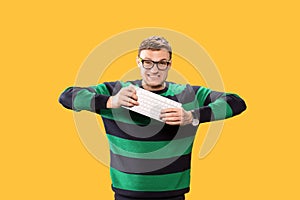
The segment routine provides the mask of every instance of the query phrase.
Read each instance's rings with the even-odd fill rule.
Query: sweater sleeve
[[[236,94],[232,93],[228,93],[213,91],[207,88],[201,87],[194,87],[194,89],[196,93],[196,100],[198,108],[195,111],[198,116],[200,120],[200,123],[218,120],[220,120],[232,117],[241,113],[247,108],[245,101],[239,96]]]
[[[65,108],[73,110],[79,112],[77,111],[85,110],[93,112],[99,113],[101,109],[107,109],[106,105],[107,101],[110,96],[110,94],[108,90],[107,89],[105,84],[100,84],[96,86],[86,87],[69,87],[65,89],[62,93],[59,98],[59,101]]]

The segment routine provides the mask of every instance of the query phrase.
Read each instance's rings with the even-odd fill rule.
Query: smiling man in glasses
[[[87,110],[101,115],[105,128],[110,147],[110,173],[112,181],[112,188],[115,193],[115,200],[185,200],[185,193],[189,192],[191,159],[192,147],[199,124],[211,121],[225,119],[239,114],[246,109],[246,105],[242,98],[235,94],[215,91],[201,86],[194,86],[187,84],[178,84],[166,81],[172,62],[172,49],[165,37],[153,36],[146,39],[140,44],[136,61],[141,73],[142,80],[106,82],[91,87],[70,87],[63,91],[59,99],[60,103],[65,107],[76,111]],[[139,100],[136,90],[136,86],[181,103],[183,107],[175,108],[169,108],[161,110],[160,115],[161,121],[155,120],[141,114],[123,108],[139,106]]]
[[[165,81],[167,77],[171,64],[172,51],[169,45],[168,46],[165,40],[165,47],[167,48],[160,48],[163,46],[160,44],[152,43],[151,42],[152,46],[148,45],[148,44],[147,40],[140,45],[138,58],[137,59],[137,63],[141,70],[142,81],[142,85],[144,85],[144,88],[151,91],[152,90],[156,90],[163,89],[165,86]]]

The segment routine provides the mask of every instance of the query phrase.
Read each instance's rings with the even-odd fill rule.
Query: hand
[[[167,109],[163,109],[160,116],[163,121],[167,124],[172,125],[184,125],[191,124],[192,122],[193,117],[191,111],[186,111],[182,108],[169,108]]]
[[[132,85],[121,89],[116,95],[110,97],[107,102],[107,108],[118,108],[122,106],[132,107],[135,106],[139,105],[139,103],[137,101],[138,98],[136,94],[136,91]]]

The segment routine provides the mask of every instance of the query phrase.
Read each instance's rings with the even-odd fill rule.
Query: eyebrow
[[[144,60],[150,60],[156,62],[164,61],[168,61],[168,59],[164,58],[158,61],[155,61],[147,57],[143,58],[145,59],[141,58]]]

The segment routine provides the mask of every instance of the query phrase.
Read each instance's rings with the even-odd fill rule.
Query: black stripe
[[[196,93],[192,86],[191,87],[188,83],[185,88],[181,93],[174,96],[166,96],[166,97],[179,102],[183,104],[186,104],[194,101],[196,96]]]
[[[73,88],[69,88],[64,91],[62,93],[59,97],[59,103],[63,105],[64,107],[68,109],[72,109],[73,105],[72,107],[72,93],[70,92],[72,89]]]
[[[244,100],[237,96],[233,94],[229,94],[223,97],[222,98],[228,103],[232,110],[234,116],[235,115],[239,114],[246,109],[246,105],[244,101]]]
[[[205,107],[201,107],[200,109],[195,110],[195,112],[199,117],[199,122],[202,123],[207,122],[214,121],[214,115],[212,111],[211,107],[207,106],[203,106]]]
[[[114,95],[118,93],[122,87],[121,83],[119,82],[121,81],[118,81],[114,82],[104,82],[105,85],[111,95]]]
[[[189,187],[184,189],[167,191],[157,192],[138,191],[123,190],[123,189],[116,188],[112,186],[112,190],[117,194],[124,196],[126,196],[129,198],[136,198],[147,199],[151,200],[151,198],[157,199],[158,198],[168,198],[183,195],[186,193],[188,193],[190,189]]]
[[[119,155],[117,155],[112,152],[110,152],[111,166],[112,167],[120,171],[131,174],[154,175],[158,175],[182,172],[186,170],[190,169],[191,154],[184,155],[179,157],[175,157],[166,159],[149,159],[131,158]]]
[[[206,106],[212,102],[213,102],[219,98],[226,93],[221,92],[213,91],[210,92],[210,93],[205,100],[204,105],[205,106]]]
[[[95,94],[91,101],[90,106],[91,107],[91,111],[95,112],[99,114],[101,113],[101,109],[106,109],[107,107],[107,102],[110,96],[103,95],[99,94]]]
[[[133,124],[129,124],[115,121],[107,118],[102,118],[104,123],[105,129],[108,134],[118,137],[131,140],[144,141],[171,141],[169,140],[184,138],[196,135],[197,128],[191,125],[179,126],[175,126],[169,125],[162,123],[154,123],[147,126],[141,126]]]

